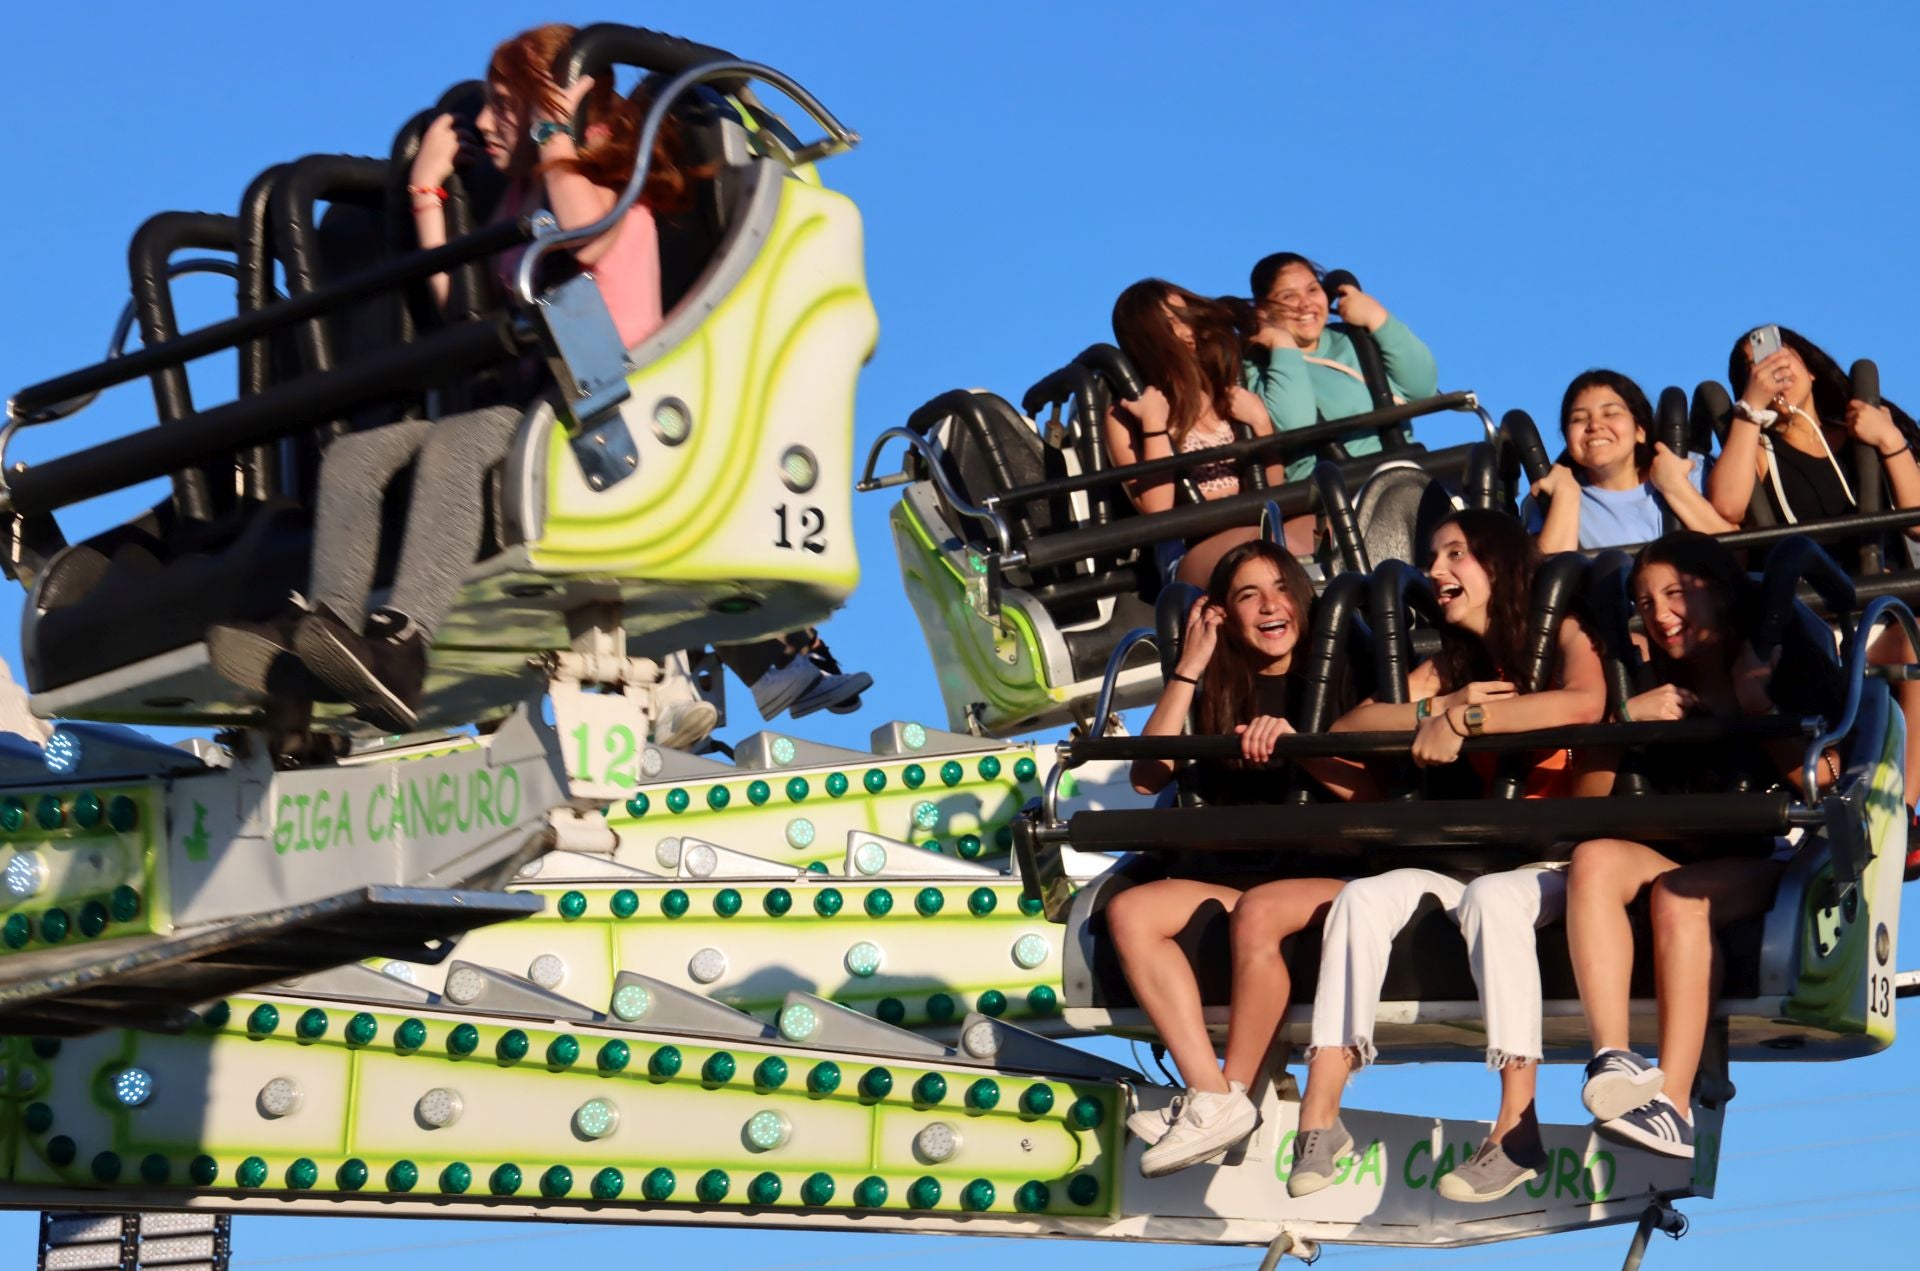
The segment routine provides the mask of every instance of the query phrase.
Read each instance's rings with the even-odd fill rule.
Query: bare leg
[[[1499,1112],[1490,1134],[1511,1156],[1531,1155],[1540,1147],[1540,1139],[1535,1107],[1538,1064],[1529,1060],[1514,1060],[1500,1069],[1501,1098]]]
[[[1347,1047],[1325,1047],[1317,1049],[1308,1063],[1308,1084],[1301,1103],[1299,1127],[1301,1131],[1329,1128],[1339,1115],[1345,1084],[1356,1066],[1354,1051]]]
[[[1659,1063],[1666,1076],[1663,1091],[1669,1100],[1690,1118],[1690,1101],[1718,979],[1718,930],[1729,923],[1765,912],[1772,902],[1783,866],[1776,861],[1734,858],[1706,861],[1667,872],[1656,882],[1650,895],[1660,1019]]]
[[[1623,840],[1609,839],[1584,842],[1576,848],[1569,871],[1566,925],[1569,950],[1595,1053],[1629,1047],[1629,1005],[1634,949],[1627,908],[1639,892],[1676,864],[1646,846]]]
[[[1233,888],[1187,880],[1166,879],[1130,888],[1116,896],[1106,911],[1108,928],[1129,985],[1154,1025],[1188,1085],[1198,1091],[1225,1093],[1229,1090],[1204,1023],[1200,991],[1194,972],[1176,939],[1204,904],[1214,903],[1231,913],[1242,894]]]
[[[1280,941],[1319,921],[1344,883],[1331,879],[1286,879],[1248,889],[1234,909],[1232,922],[1233,988],[1224,1071],[1225,1079],[1252,1085],[1287,1010],[1291,991],[1290,975],[1280,951]]]
[[[1260,537],[1256,527],[1244,526],[1222,531],[1189,548],[1177,568],[1177,580],[1202,588],[1206,587],[1216,564],[1233,547]]]

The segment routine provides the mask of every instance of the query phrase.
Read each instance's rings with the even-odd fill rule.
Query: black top
[[[1270,804],[1284,802],[1297,781],[1303,780],[1313,801],[1335,801],[1333,796],[1314,780],[1296,772],[1290,763],[1261,767],[1246,767],[1235,761],[1210,761],[1196,764],[1195,790],[1207,804]],[[1255,676],[1254,714],[1295,721],[1304,714],[1305,677],[1291,674],[1282,676]],[[1336,693],[1334,712],[1336,717],[1350,706],[1350,692]]]
[[[1849,492],[1848,484],[1825,455],[1809,454],[1780,439],[1771,446],[1771,456],[1779,477],[1779,491],[1784,494],[1786,504],[1796,520],[1804,521],[1850,515],[1857,510],[1856,502]],[[1850,470],[1855,443],[1850,441],[1834,451],[1834,461]]]

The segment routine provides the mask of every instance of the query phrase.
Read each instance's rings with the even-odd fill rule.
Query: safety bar
[[[22,388],[8,403],[8,416],[27,424],[51,422],[41,414],[50,406],[182,364],[336,310],[380,292],[421,280],[526,242],[534,236],[529,218],[494,223],[463,239],[382,264],[309,293],[183,334],[179,338]]]
[[[1157,542],[1204,536],[1235,525],[1254,525],[1270,502],[1285,516],[1301,515],[1312,509],[1313,487],[1308,482],[1292,482],[1281,486],[1178,507],[1114,523],[1054,532],[1027,545],[1023,552],[1007,558],[1007,563],[1023,563],[1033,568],[1150,545]],[[1438,452],[1420,452],[1420,468],[1431,476],[1446,476],[1458,473],[1469,448],[1464,446]],[[1393,456],[1369,455],[1341,463],[1343,475],[1353,478],[1363,477],[1383,464],[1393,461]]]
[[[504,314],[435,332],[410,344],[375,351],[337,370],[307,377],[278,390],[226,403],[179,422],[150,428],[7,474],[6,488],[0,490],[0,511],[30,517],[176,471],[210,455],[233,451],[300,431],[343,413],[426,383],[438,382],[518,357],[523,343],[534,341]]]
[[[1206,465],[1259,457],[1274,460],[1296,457],[1327,441],[1333,441],[1370,426],[1399,423],[1444,411],[1479,410],[1473,392],[1455,392],[1306,428],[1281,431],[1246,441],[1239,441],[1124,466],[1046,480],[995,493],[991,501],[997,506],[1056,498],[1107,485],[1114,485],[1167,474],[1185,473]],[[1377,463],[1389,456],[1363,456]]]
[[[1153,628],[1136,628],[1126,633],[1115,645],[1106,662],[1093,716],[1093,727],[1096,732],[1102,731],[1111,712],[1112,700],[1127,657],[1134,647],[1142,643],[1155,644],[1156,634]]]
[[[1848,615],[1859,606],[1851,578],[1812,539],[1795,535],[1779,543],[1769,555],[1762,585],[1762,617],[1751,639],[1755,652],[1762,658],[1769,657],[1782,638],[1787,623],[1793,619],[1795,593],[1802,582],[1813,588],[1833,615]]]
[[[1370,572],[1373,566],[1356,522],[1351,497],[1338,464],[1323,460],[1315,466],[1310,478],[1316,493],[1320,512],[1325,516],[1337,559],[1344,570],[1365,573]],[[1270,504],[1276,530],[1280,529],[1278,504]],[[1270,515],[1263,510],[1262,529],[1264,535]],[[1273,540],[1284,545],[1284,535]]]
[[[1853,633],[1846,661],[1847,696],[1837,720],[1828,729],[1810,739],[1802,766],[1804,788],[1810,801],[1818,789],[1818,769],[1820,760],[1825,751],[1849,735],[1855,726],[1863,695],[1869,662],[1868,647],[1873,633],[1883,621],[1895,621],[1901,626],[1912,648],[1920,651],[1920,625],[1907,605],[1898,598],[1882,596],[1868,603]]]
[[[903,440],[919,457],[941,495],[958,514],[984,522],[993,532],[995,541],[1004,559],[1015,556],[1006,518],[998,510],[973,504],[955,490],[946,472],[943,449],[930,437],[906,427],[892,427],[882,432],[870,448],[865,473],[855,488],[864,492],[905,483],[915,478],[905,471],[875,480],[873,472],[884,445],[891,440]]]
[[[1716,541],[1733,550],[1767,547],[1794,537],[1805,537],[1820,543],[1864,535],[1907,529],[1920,524],[1920,507],[1869,514],[1856,513],[1851,515],[1732,531],[1712,536]],[[1609,550],[1638,551],[1646,543],[1635,543],[1606,548],[1578,549],[1590,555]]]
[[[795,80],[767,65],[723,58],[687,66],[653,96],[639,136],[635,169],[616,202],[600,219],[574,229],[560,229],[538,237],[519,261],[515,289],[523,304],[535,304],[537,271],[542,260],[555,250],[594,239],[616,227],[636,202],[649,174],[655,143],[673,104],[693,87],[718,81],[735,82],[756,79],[773,85],[807,111],[830,135],[789,156],[795,165],[810,162],[853,148],[860,140]],[[580,74],[593,74],[588,57],[621,60],[629,52],[667,48],[657,42],[673,39],[630,27],[631,35],[598,34],[578,61],[569,55],[563,80],[555,78],[564,90]],[[688,44],[675,55],[691,56],[703,46]]]

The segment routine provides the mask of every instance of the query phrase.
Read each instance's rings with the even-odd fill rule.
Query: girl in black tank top
[[[1095,940],[1109,940],[1134,999],[1149,1017],[1189,1087],[1185,1098],[1162,1113],[1143,1112],[1129,1123],[1152,1143],[1142,1158],[1141,1172],[1151,1178],[1212,1157],[1251,1133],[1258,1118],[1247,1095],[1286,1009],[1290,988],[1279,942],[1318,921],[1343,883],[1331,878],[1283,878],[1243,889],[1250,862],[1240,856],[1230,864],[1242,877],[1211,877],[1204,855],[1197,860],[1176,860],[1168,876],[1118,890],[1096,919]],[[1213,570],[1207,594],[1189,614],[1181,653],[1142,735],[1178,735],[1192,713],[1198,734],[1240,735],[1242,756],[1203,775],[1216,786],[1213,797],[1257,802],[1284,793],[1295,779],[1313,780],[1332,797],[1351,797],[1365,770],[1336,761],[1309,761],[1301,775],[1266,767],[1275,739],[1293,730],[1288,718],[1299,706],[1293,660],[1310,624],[1315,593],[1305,572],[1284,548],[1260,539],[1231,548]],[[1224,1065],[1217,1059],[1202,1016],[1202,993],[1185,943],[1229,913],[1232,917],[1235,971]],[[1136,791],[1157,795],[1176,775],[1170,761],[1139,760],[1131,771]],[[1240,956],[1242,934],[1254,941],[1256,957]],[[1242,923],[1244,908],[1256,921]]]

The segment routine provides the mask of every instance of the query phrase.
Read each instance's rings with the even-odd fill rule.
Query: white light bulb
[[[299,1110],[304,1101],[304,1093],[292,1078],[279,1077],[271,1080],[262,1088],[257,1097],[258,1108],[264,1116],[276,1119],[291,1115]]]
[[[648,778],[658,777],[664,766],[664,757],[662,753],[656,746],[648,745],[643,752],[641,760],[641,770],[643,775]]]
[[[962,1047],[970,1055],[976,1058],[987,1059],[994,1057],[999,1049],[999,1034],[994,1024],[987,1020],[978,1020],[965,1029],[962,1038]]]
[[[684,850],[682,858],[685,872],[693,877],[703,879],[712,877],[718,867],[718,856],[715,847],[705,843],[696,843]]]
[[[574,1129],[584,1138],[596,1140],[610,1136],[618,1126],[620,1114],[616,1105],[607,1099],[595,1098],[584,1103],[575,1111],[572,1121]]]
[[[9,894],[18,899],[26,899],[39,893],[45,887],[48,877],[48,867],[38,852],[24,851],[15,855],[6,865],[3,872],[5,886]]]
[[[656,845],[656,861],[662,869],[677,870],[681,859],[682,843],[678,837],[669,836],[659,839]]]
[[[784,1008],[779,1017],[779,1030],[787,1040],[798,1043],[810,1040],[818,1029],[818,1014],[806,1003],[794,1003]]]
[[[1037,934],[1029,933],[1018,938],[1012,949],[1012,958],[1017,965],[1024,969],[1033,970],[1046,962],[1050,954],[1050,948],[1045,938]]]
[[[565,980],[567,973],[566,961],[554,953],[543,953],[534,958],[529,967],[528,978],[541,987],[554,990]]]
[[[873,942],[861,941],[850,947],[844,957],[844,964],[848,972],[857,977],[865,978],[873,975],[881,968],[883,957],[881,949]]]
[[[460,1005],[469,1005],[479,998],[486,986],[485,976],[472,966],[462,966],[450,971],[446,981],[444,995],[448,1000]]]
[[[872,840],[867,840],[860,843],[854,854],[854,863],[856,871],[865,876],[875,876],[884,871],[888,863],[888,852],[885,844]]]
[[[622,986],[615,991],[612,1001],[612,1009],[615,1016],[625,1022],[633,1022],[643,1017],[650,1007],[650,994],[646,988],[638,984],[629,983]]]
[[[416,1116],[421,1124],[432,1129],[443,1128],[457,1121],[463,1111],[463,1100],[458,1092],[448,1088],[436,1087],[427,1091],[416,1103]]]
[[[151,1073],[138,1067],[126,1067],[115,1073],[111,1081],[111,1087],[114,1098],[125,1107],[138,1107],[149,1101],[154,1091],[154,1080]]]
[[[791,1133],[791,1124],[787,1117],[778,1111],[767,1109],[755,1113],[747,1122],[744,1133],[749,1146],[756,1151],[769,1151],[784,1145]]]
[[[707,947],[699,950],[693,955],[688,964],[688,974],[698,984],[710,984],[722,978],[727,973],[728,963],[725,954],[717,948]]]
[[[962,1143],[961,1134],[948,1122],[937,1121],[928,1124],[916,1134],[913,1144],[915,1154],[926,1164],[941,1164],[953,1158],[958,1152]]]
[[[411,964],[403,961],[394,960],[386,962],[381,969],[384,974],[397,980],[410,984],[415,982],[415,971]]]

